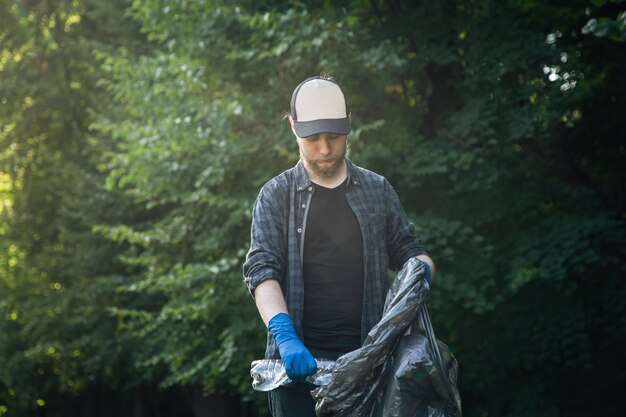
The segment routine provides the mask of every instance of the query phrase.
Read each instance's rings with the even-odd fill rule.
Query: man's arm
[[[436,271],[435,270],[435,266],[434,261],[427,255],[424,254],[416,256],[416,258],[428,264],[430,268],[430,280],[431,284],[435,276]]]
[[[278,186],[269,181],[261,190],[253,206],[252,214],[251,237],[250,247],[243,268],[244,279],[250,293],[254,297],[257,287],[267,280],[279,282],[283,277],[287,261],[285,257],[287,252],[285,237],[285,229],[282,205],[284,191]]]
[[[430,279],[434,278],[435,274],[435,265],[433,261],[425,251],[418,236],[416,235],[414,227],[407,219],[397,194],[389,182],[386,179],[384,183],[386,197],[387,219],[387,245],[391,263],[390,264],[392,269],[399,270],[409,258],[414,256],[428,265],[430,272]]]
[[[317,368],[317,363],[312,355],[297,336],[293,323],[288,315],[285,301],[279,283],[276,279],[269,279],[260,283],[254,290],[254,297],[260,314],[269,331],[276,342],[288,376],[294,381],[302,381],[308,376],[314,374]]]
[[[257,308],[265,325],[267,326],[270,320],[279,313],[287,313],[287,308],[279,283],[276,279],[269,279],[262,282],[254,289],[254,297]]]

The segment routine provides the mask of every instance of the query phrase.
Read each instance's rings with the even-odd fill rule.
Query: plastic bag
[[[425,268],[424,263],[412,257],[404,266],[395,279],[388,293],[382,318],[370,331],[361,348],[342,356],[333,364],[327,364],[313,376],[319,386],[311,393],[316,402],[316,414],[320,417],[330,416],[341,417],[461,417],[460,397],[456,385],[458,366],[446,345],[436,340],[425,304],[429,286],[424,277]]]
[[[250,374],[253,380],[252,384],[253,390],[264,392],[272,390],[278,387],[291,384],[293,381],[288,377],[282,360],[276,359],[265,359],[252,362]],[[317,365],[317,370],[315,374],[306,378],[306,381],[317,386],[327,385],[330,381],[332,370],[335,365],[334,361],[322,359],[316,359]]]
[[[409,416],[418,417],[461,416],[461,403],[456,384],[458,369],[457,363],[446,345],[435,339],[432,332],[424,331],[423,326],[414,326],[410,333],[401,337],[394,351],[392,369],[387,377],[383,398],[373,416],[398,417],[405,417]],[[420,313],[419,319],[427,321],[427,325],[431,324],[425,306]],[[438,362],[437,357],[441,358]]]

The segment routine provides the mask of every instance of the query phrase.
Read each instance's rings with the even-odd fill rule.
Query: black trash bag
[[[456,385],[458,365],[446,345],[436,340],[425,305],[425,299],[430,286],[424,278],[425,264],[413,257],[404,266],[395,279],[387,297],[382,319],[370,331],[361,348],[340,357],[335,363],[329,383],[311,391],[316,403],[316,414],[320,417],[461,417],[460,397]]]
[[[426,331],[417,326],[411,329],[411,333],[401,337],[392,355],[393,367],[386,379],[381,411],[377,411],[376,416],[395,417],[420,416],[418,417],[460,416],[460,399],[456,385],[458,366],[446,345],[440,341],[436,341],[438,345],[439,354],[434,351]],[[420,320],[428,318],[425,306],[420,313]],[[438,366],[434,358],[441,356],[442,366]]]

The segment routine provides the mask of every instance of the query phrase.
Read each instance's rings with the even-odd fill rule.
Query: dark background
[[[384,175],[391,181],[439,269],[428,304],[438,337],[449,344],[460,363],[460,388],[466,417],[581,416],[617,416],[624,410],[626,310],[625,259],[626,5],[623,1],[448,0],[434,1],[210,1],[122,0],[0,1],[0,416],[267,416],[265,396],[250,390],[249,363],[263,355],[264,328],[242,281],[241,265],[248,247],[251,205],[262,183],[297,161],[297,146],[283,117],[293,88],[304,78],[322,73],[333,75],[345,89],[354,116],[349,155],[354,162]]]

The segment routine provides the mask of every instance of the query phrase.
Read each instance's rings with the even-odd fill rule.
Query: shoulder
[[[359,181],[362,186],[366,187],[377,188],[382,190],[390,188],[390,184],[384,176],[374,172],[351,163],[351,175],[353,179]]]
[[[289,192],[289,190],[293,183],[294,173],[294,168],[290,168],[266,182],[262,187],[259,193],[259,198],[263,199],[278,200],[283,196],[286,196]]]

